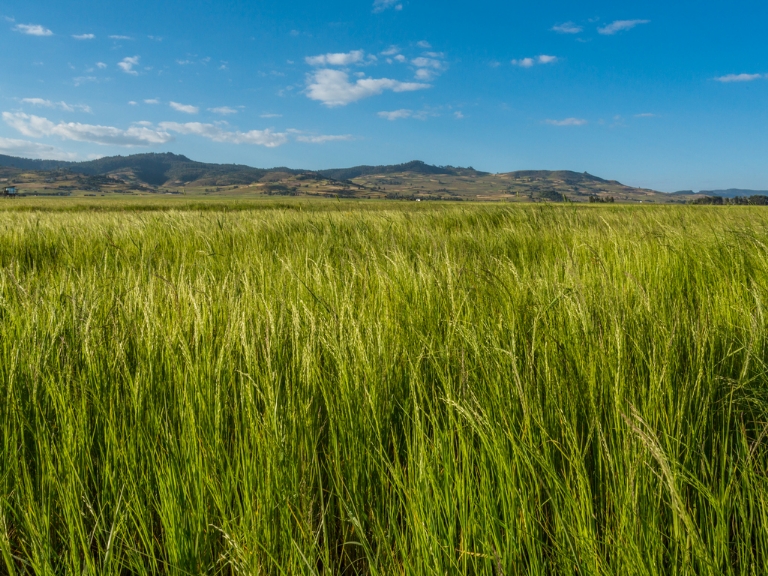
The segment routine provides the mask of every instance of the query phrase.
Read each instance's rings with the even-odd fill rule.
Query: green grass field
[[[369,574],[373,575],[534,574],[766,574],[768,561],[768,211],[745,207],[627,207],[325,202],[77,203],[52,200],[45,205],[11,201],[0,205],[0,574]]]

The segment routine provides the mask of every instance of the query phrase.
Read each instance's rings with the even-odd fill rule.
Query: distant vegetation
[[[722,205],[768,205],[768,196],[762,195],[753,195],[748,197],[744,196],[738,196],[728,197],[718,196],[698,195],[690,203],[697,204]]]
[[[268,199],[263,201],[151,197],[119,200],[51,199],[48,206],[83,212],[48,212],[24,199],[0,205],[0,574],[346,574],[474,574],[492,576],[524,574],[762,574],[768,564],[768,314],[768,213],[753,208],[582,206],[360,202],[355,200]]]

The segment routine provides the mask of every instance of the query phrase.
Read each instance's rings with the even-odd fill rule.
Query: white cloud
[[[4,138],[0,137],[0,153],[13,156],[28,158],[36,158],[62,160],[77,160],[77,154],[66,152],[52,146],[24,140]]]
[[[417,46],[421,48],[427,49],[431,49],[432,47],[432,45],[428,42],[423,40],[418,42],[417,41]]]
[[[10,126],[26,136],[36,138],[54,136],[67,140],[131,147],[166,143],[173,139],[167,131],[158,130],[144,126],[132,126],[126,130],[108,126],[92,125],[72,122],[55,124],[46,118],[20,113],[3,112],[2,116],[4,121]]]
[[[135,101],[129,101],[128,104],[132,106],[136,106],[139,104]]]
[[[13,29],[24,34],[36,36],[51,36],[54,34],[51,30],[44,27],[40,25],[28,24],[19,24]]]
[[[455,111],[454,113],[454,117],[458,119],[462,119],[464,118],[464,114],[460,111]]]
[[[77,35],[72,35],[72,39],[73,38],[77,40],[90,40],[95,38],[95,34],[81,34]]]
[[[613,35],[622,31],[630,30],[639,25],[650,23],[650,20],[638,20],[617,20],[606,26],[598,29],[598,32],[603,35]]]
[[[132,40],[132,38],[128,36],[120,35],[110,35],[109,38],[115,40]]]
[[[534,66],[535,62],[533,58],[524,58],[522,59],[513,59],[511,62],[513,65],[525,68],[529,68]]]
[[[97,68],[102,69],[103,69],[107,68],[107,64],[103,62],[97,62],[96,64]]]
[[[199,112],[199,108],[195,106],[191,105],[187,105],[171,101],[169,104],[174,110],[188,114],[196,114]]]
[[[418,57],[411,60],[411,64],[418,68],[415,74],[415,76],[418,80],[429,81],[433,79],[439,72],[443,71],[446,67],[444,62],[438,59],[445,55],[441,53],[431,52],[427,52],[425,56]]]
[[[400,119],[409,118],[413,116],[413,111],[409,109],[401,109],[393,111],[382,111],[377,114],[380,117],[392,121]]]
[[[305,60],[310,66],[346,66],[361,62],[365,56],[364,50],[354,50],[348,53],[332,53],[304,58]]]
[[[384,11],[390,8],[394,8],[396,10],[402,10],[403,6],[398,0],[374,0],[373,9],[374,13],[379,13]]]
[[[138,66],[140,58],[138,55],[133,57],[127,57],[117,64],[125,73],[133,75],[138,75],[138,72],[132,69],[134,66]]]
[[[288,137],[286,133],[273,132],[269,130],[252,130],[248,132],[233,131],[227,131],[215,125],[196,122],[185,123],[163,122],[159,125],[160,129],[187,135],[197,135],[218,142],[259,145],[271,148],[280,146],[288,142]]]
[[[568,118],[561,120],[555,120],[551,119],[545,120],[545,123],[550,125],[557,126],[582,126],[588,124],[587,120],[583,119],[575,118]]]
[[[562,34],[577,34],[583,31],[583,27],[572,22],[565,22],[567,23],[560,24],[553,27],[551,30]]]
[[[308,77],[307,93],[309,98],[321,102],[329,107],[342,106],[361,99],[380,94],[386,90],[397,92],[403,92],[419,90],[429,88],[429,84],[403,82],[386,78],[377,79],[371,78],[362,78],[350,83],[348,74],[342,71],[327,69],[321,69]]]
[[[653,113],[642,113],[634,115],[637,118],[653,118],[658,116],[657,114]]]
[[[528,68],[532,67],[537,64],[550,64],[555,63],[559,60],[557,57],[549,55],[540,55],[534,58],[530,57],[519,59],[515,59],[511,61],[512,65],[524,68]]]
[[[407,61],[406,57],[401,54],[399,54],[394,57],[394,59],[398,62],[403,63]]]
[[[261,114],[260,117],[263,118],[267,119],[268,118],[278,118],[282,117],[282,114],[270,113],[264,113],[266,114]]]
[[[91,113],[92,111],[90,107],[86,105],[71,105],[64,102],[55,102],[40,98],[24,98],[19,101],[24,104],[28,104],[35,106],[50,108],[54,108],[69,112],[80,111]]]
[[[724,83],[741,82],[748,82],[763,78],[768,76],[768,75],[758,74],[749,74],[744,73],[740,74],[731,74],[715,78],[716,81]]]
[[[393,56],[399,53],[400,52],[400,48],[396,45],[392,45],[391,47],[386,50],[382,52],[381,51],[381,55],[386,56]]]
[[[238,110],[225,106],[221,107],[209,108],[208,110],[214,113],[222,115],[228,115],[237,114]]]
[[[296,137],[297,141],[305,143],[320,144],[337,141],[348,141],[354,139],[352,135],[349,134],[345,135],[300,135]]]
[[[145,99],[144,102],[145,104],[154,105],[160,104],[160,100],[158,99]]]

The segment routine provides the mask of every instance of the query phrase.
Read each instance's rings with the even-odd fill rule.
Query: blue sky
[[[768,8],[765,2],[649,1],[645,3],[605,1],[511,3],[483,0],[465,3],[404,0],[218,2],[214,1],[38,0],[34,2],[0,1],[0,153],[30,157],[86,159],[108,155],[171,151],[202,161],[316,169],[420,160],[439,165],[463,165],[496,172],[524,169],[569,169],[666,191],[731,187],[768,189],[768,57],[764,29]]]

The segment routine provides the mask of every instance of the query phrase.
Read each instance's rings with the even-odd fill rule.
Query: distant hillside
[[[407,163],[395,165],[373,166],[364,165],[343,169],[330,169],[317,171],[322,176],[339,180],[349,180],[364,176],[403,173],[408,173],[440,175],[469,175],[478,176],[487,175],[487,172],[479,172],[470,167],[466,168],[447,166],[435,166],[429,165],[421,161],[412,161]]]
[[[97,160],[81,162],[73,162],[23,159],[0,155],[0,166],[12,166],[26,170],[48,171],[65,169],[75,173],[93,176],[116,175],[154,186],[169,184],[185,184],[193,181],[208,180],[207,185],[221,185],[248,184],[259,180],[267,174],[269,170],[253,168],[248,166],[229,164],[210,164],[194,161],[184,156],[170,153],[149,153],[126,156],[105,157]],[[285,168],[275,169],[276,170],[299,173]]]
[[[30,159],[14,157],[5,155],[0,155],[0,167],[13,167],[25,170],[31,170],[46,171],[59,169],[67,167],[74,163],[63,161]]]
[[[768,191],[762,190],[732,189],[725,190],[715,190],[707,191],[701,190],[698,194],[709,196],[716,196],[726,198],[728,198],[758,196],[768,196]]]
[[[72,162],[49,160],[37,160],[0,156],[0,166],[12,166],[26,170],[48,171],[65,169],[73,172],[92,176],[103,175],[122,175],[153,186],[188,184],[194,182],[200,185],[222,186],[231,185],[244,185],[259,181],[270,173],[292,174],[313,173],[335,180],[349,180],[362,176],[376,174],[391,174],[408,172],[420,174],[451,175],[471,175],[478,176],[488,174],[469,168],[441,167],[429,165],[419,160],[397,165],[371,166],[359,166],[351,168],[314,171],[290,169],[283,167],[264,169],[232,164],[212,164],[193,161],[184,156],[170,153],[148,153],[125,156],[105,157],[97,160],[81,162]]]
[[[614,184],[618,184],[618,182],[611,180],[606,180],[590,174],[586,172],[582,173],[562,170],[558,171],[540,170],[525,170],[506,173],[507,175],[518,179],[529,178],[541,180],[558,180],[570,185],[578,185],[587,183]]]

